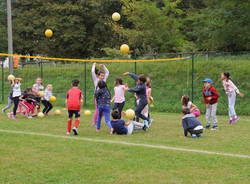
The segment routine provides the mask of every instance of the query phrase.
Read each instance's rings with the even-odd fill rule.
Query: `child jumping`
[[[204,84],[203,97],[204,102],[206,105],[206,118],[207,124],[205,128],[208,129],[210,128],[211,124],[211,117],[213,120],[214,125],[213,128],[210,130],[217,130],[218,128],[218,121],[216,115],[217,108],[218,102],[218,98],[220,97],[217,91],[213,85],[212,84],[212,80],[208,78],[207,77],[204,81],[203,79]]]
[[[96,100],[97,102],[98,112],[97,125],[96,132],[100,132],[101,124],[101,120],[104,113],[106,123],[110,129],[110,134],[114,133],[113,132],[113,129],[110,122],[110,108],[111,96],[106,84],[105,81],[101,80],[98,83],[98,90],[96,90],[95,95]]]
[[[139,75],[139,78],[136,74],[127,72],[122,75],[126,76],[130,75],[135,81],[137,81],[136,87],[133,89],[131,89],[127,87],[125,87],[125,90],[127,90],[132,93],[136,93],[137,98],[138,96],[139,104],[137,104],[135,111],[136,118],[136,122],[139,122],[139,118],[140,118],[146,121],[147,126],[150,126],[152,122],[152,120],[147,117],[145,117],[142,113],[142,111],[148,103],[146,91],[146,86],[145,84],[146,80],[146,76],[142,75]]]
[[[125,85],[124,87],[123,82],[121,78],[117,78],[116,80],[115,78],[115,83],[114,92],[115,92],[114,96],[111,101],[112,103],[114,100],[113,110],[118,109],[120,117],[121,119],[121,114],[124,106],[125,104],[125,95],[124,97],[125,89]]]
[[[236,97],[236,93],[239,94],[240,97],[244,97],[244,96],[234,84],[230,78],[230,74],[229,72],[225,72],[221,74],[221,76],[222,82],[226,93],[228,97],[228,111],[230,119],[229,124],[232,124],[238,121],[239,119],[239,118],[236,114],[234,106],[235,106]]]
[[[106,67],[105,65],[101,64],[100,67],[104,69],[104,72],[97,69],[96,67],[96,63],[93,63],[91,73],[92,73],[92,77],[94,82],[95,92],[98,88],[98,84],[99,80],[102,80],[106,82],[107,79],[109,75],[109,71]],[[96,126],[97,119],[98,115],[98,110],[97,105],[96,98],[94,98],[95,109],[96,109],[93,119],[92,126]]]
[[[18,106],[19,102],[19,98],[21,95],[21,86],[22,78],[17,78],[13,80],[12,79],[12,84],[11,86],[13,90],[12,98],[14,105],[12,118],[15,120],[16,118],[16,113]]]
[[[186,108],[190,109],[190,113],[195,115],[195,117],[199,117],[200,116],[200,112],[196,105],[195,105],[189,100],[189,96],[185,94],[186,95],[183,95],[181,99],[182,107],[183,109]]]
[[[72,87],[67,93],[66,102],[68,110],[68,123],[67,134],[68,136],[71,132],[72,120],[72,118],[74,114],[76,119],[75,121],[73,129],[74,135],[78,135],[78,131],[77,128],[79,124],[80,118],[80,111],[81,107],[83,104],[83,95],[82,91],[78,88],[80,85],[80,83],[78,79],[74,79],[72,82]]]
[[[202,137],[203,130],[203,126],[202,125],[199,121],[195,116],[194,114],[190,114],[190,109],[188,108],[184,108],[182,111],[183,115],[182,119],[182,123],[184,130],[184,135],[187,136],[189,131],[190,135],[191,133],[192,138]]]
[[[42,99],[42,103],[44,106],[43,113],[47,116],[49,112],[53,107],[52,103],[51,105],[49,98],[50,100],[50,98],[53,94],[52,95],[52,90],[53,88],[51,84],[48,84],[46,89],[44,93],[44,97]]]

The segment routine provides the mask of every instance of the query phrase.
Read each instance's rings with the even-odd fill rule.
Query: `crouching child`
[[[202,137],[203,130],[203,126],[200,121],[196,118],[194,114],[190,114],[190,109],[186,108],[185,107],[182,111],[183,115],[182,119],[182,123],[184,130],[184,135],[187,136],[189,132],[190,133],[192,138]]]

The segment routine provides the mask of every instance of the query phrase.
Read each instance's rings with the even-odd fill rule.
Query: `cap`
[[[214,82],[209,78],[205,78],[207,79],[203,80],[203,82],[207,82],[211,84]]]

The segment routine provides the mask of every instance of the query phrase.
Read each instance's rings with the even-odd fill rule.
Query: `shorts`
[[[76,118],[80,117],[80,110],[68,110],[68,117],[71,118],[73,117],[73,114],[75,114],[75,118]]]

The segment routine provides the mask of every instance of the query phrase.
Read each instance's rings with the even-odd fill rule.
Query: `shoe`
[[[12,117],[13,120],[16,120],[17,118],[14,114]]]
[[[7,114],[8,118],[11,118],[12,117],[11,113],[9,113]]]
[[[78,132],[76,127],[75,127],[72,129],[74,133],[74,135],[78,135]]]
[[[198,134],[197,136],[198,138],[202,138],[202,134]]]
[[[196,134],[192,134],[191,137],[193,138],[197,138],[197,135]]]
[[[149,119],[148,126],[150,127],[152,123],[153,120],[151,119]]]
[[[100,129],[96,129],[96,132],[99,133],[100,131]]]
[[[212,130],[218,130],[218,126],[216,125],[214,126],[212,126],[214,127],[210,129]]]
[[[206,125],[205,129],[206,127],[206,129],[210,129],[210,125]]]
[[[229,121],[230,126],[232,123],[233,123],[233,119]]]
[[[143,126],[145,127],[141,128],[145,131],[147,131],[147,129],[148,129],[146,125]]]
[[[236,123],[239,119],[239,117],[237,117],[232,120],[232,124]]]
[[[28,119],[32,119],[32,116],[28,116]]]
[[[143,122],[146,127],[149,128],[149,125],[147,120],[144,120]]]
[[[34,114],[33,113],[32,117],[36,117],[38,115]]]
[[[96,123],[92,123],[91,125],[92,127],[96,127]]]
[[[110,130],[110,134],[112,135],[114,130],[112,127]]]
[[[2,113],[5,113],[4,109],[2,109]]]
[[[67,132],[66,135],[70,135],[71,133],[72,132]]]

